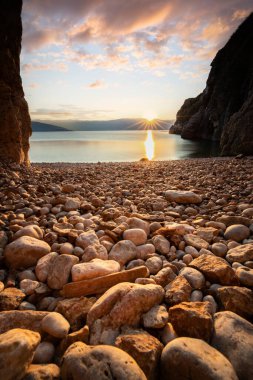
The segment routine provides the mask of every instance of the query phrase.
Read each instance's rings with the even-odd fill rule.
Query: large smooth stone
[[[242,316],[242,317],[249,318],[253,316],[253,291],[245,287],[231,286],[219,287],[217,291],[220,299],[225,310],[233,312]]]
[[[140,245],[145,244],[147,240],[147,236],[146,232],[142,229],[138,228],[132,228],[134,229],[129,229],[124,231],[123,235],[123,239],[132,241],[136,246]]]
[[[51,249],[49,245],[45,242],[28,236],[22,236],[16,240],[6,246],[4,253],[5,259],[8,266],[16,269],[23,268],[27,268],[36,265],[38,260],[42,257],[49,253]]]
[[[186,234],[185,236],[184,234],[184,239],[187,245],[190,246],[191,246],[197,249],[203,249],[201,248],[208,249],[209,245],[209,243],[202,238],[196,235],[192,234]]]
[[[194,268],[202,272],[207,280],[213,283],[218,283],[224,285],[234,285],[238,284],[238,280],[236,276],[234,271],[228,263],[223,259],[214,255],[203,254],[192,261],[189,266]]]
[[[29,225],[22,228],[22,229],[18,231],[14,234],[14,238],[15,240],[23,236],[29,236],[38,239],[43,239],[43,233],[39,226],[35,225]]]
[[[161,360],[161,380],[204,380],[239,380],[231,364],[225,356],[202,340],[184,337],[173,340],[167,344],[162,353]]]
[[[40,334],[28,330],[18,329],[12,329],[5,333],[0,335],[0,378],[4,380],[21,380],[24,376],[28,368],[32,361],[34,353],[36,348],[40,342]]]
[[[161,255],[166,255],[170,253],[170,243],[164,236],[160,235],[157,235],[152,238],[152,241],[155,247],[155,249],[157,252],[163,254]]]
[[[253,243],[248,243],[250,244],[241,245],[231,249],[228,252],[226,258],[229,262],[236,262],[243,263],[247,261],[253,260]]]
[[[171,190],[168,190],[166,191],[165,192],[165,196],[166,200],[171,201],[169,202],[174,202],[178,203],[185,204],[189,203],[198,204],[202,202],[202,197],[199,195],[193,192],[189,191]]]
[[[145,231],[148,236],[150,232],[150,226],[148,222],[136,217],[130,217],[127,221],[127,223],[131,229],[134,228],[136,228],[141,229]]]
[[[108,260],[94,259],[87,263],[82,263],[74,265],[71,270],[72,278],[73,282],[77,281],[86,280],[94,278],[99,277],[118,272],[120,271],[120,265],[117,261],[113,260]]]
[[[46,332],[52,336],[60,339],[65,338],[68,333],[70,326],[67,320],[60,314],[56,312],[52,312],[43,318],[43,319],[41,323],[42,330]]]
[[[211,307],[209,302],[183,302],[179,304],[174,306],[169,309],[169,322],[171,322],[178,336],[186,336],[205,340],[209,342],[211,335],[213,326],[213,322],[211,312]]]
[[[241,284],[248,287],[253,287],[253,269],[247,268],[249,267],[238,267],[236,270],[236,275],[238,278]]]
[[[49,272],[47,278],[47,283],[50,289],[62,289],[65,284],[68,283],[72,267],[76,264],[79,263],[79,258],[73,255],[62,254],[62,255],[57,256],[54,261],[49,270]]]
[[[122,266],[123,266],[130,261],[136,259],[137,255],[137,248],[135,244],[132,241],[128,240],[122,240],[115,244],[110,251],[108,256],[110,260],[112,260],[116,261]]]
[[[226,311],[217,313],[214,316],[214,333],[210,344],[222,353],[222,354],[226,356],[233,366],[240,380],[246,380],[253,379],[253,367],[252,363],[253,353],[253,325],[233,312]]]
[[[76,245],[84,249],[91,245],[98,244],[99,244],[99,240],[94,230],[90,230],[85,232],[84,232],[79,235],[76,240]]]
[[[205,286],[205,278],[203,274],[199,271],[193,268],[188,267],[184,267],[179,273],[179,275],[185,277],[186,279],[190,284],[193,289],[203,289]]]
[[[143,330],[133,330],[130,329],[122,334],[118,336],[115,342],[115,346],[123,350],[129,354],[137,363],[143,371],[149,380],[154,380],[158,378],[159,370],[160,358],[163,346],[158,339],[149,334]]]
[[[248,238],[250,234],[250,232],[249,228],[244,225],[240,224],[236,224],[228,227],[227,228],[224,234],[224,237],[228,240],[233,240],[237,242],[239,242],[243,240]]]
[[[119,348],[105,345],[92,347],[80,342],[78,342],[71,345],[64,354],[61,370],[61,376],[62,380],[79,380],[90,379],[109,380],[113,379],[118,380],[146,380],[146,377],[133,358]]]
[[[46,282],[47,280],[48,275],[51,268],[54,264],[56,257],[58,257],[58,253],[54,252],[52,252],[48,254],[39,259],[35,268],[35,273],[38,280],[42,282]]]
[[[148,311],[154,306],[162,302],[164,295],[164,291],[162,287],[158,285],[146,285],[134,284],[125,282],[114,286],[107,291],[98,300],[92,307],[89,312],[87,318],[87,323],[90,328],[91,335],[90,342],[92,344],[108,343],[106,334],[111,332],[116,338],[119,328],[125,325],[136,326],[140,323],[141,316]]]

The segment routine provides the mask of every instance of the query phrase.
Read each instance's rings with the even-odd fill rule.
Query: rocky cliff
[[[29,137],[31,133],[31,123],[27,103],[24,96],[20,74],[20,58],[22,31],[21,13],[22,5],[22,0],[0,0],[0,92],[0,161],[13,161],[17,163],[29,163],[28,153],[29,149]]]
[[[253,154],[253,12],[239,27],[227,43],[217,54],[211,64],[211,70],[207,82],[205,90],[195,98],[187,99],[177,114],[176,122],[169,132],[179,134],[186,139],[207,139],[220,141],[221,151],[222,155],[233,155],[241,153],[248,155]]]

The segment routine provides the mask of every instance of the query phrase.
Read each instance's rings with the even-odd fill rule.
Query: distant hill
[[[33,121],[32,122],[32,131],[35,132],[59,132],[68,131],[68,129],[54,125],[41,122]]]
[[[59,125],[67,130],[78,131],[109,131],[132,130],[142,130],[147,129],[147,120],[139,118],[134,119],[121,119],[101,121],[102,120],[90,120],[92,121],[83,120],[77,121],[69,120],[49,121],[53,124]],[[173,120],[161,120],[157,119],[155,122],[154,129],[161,130],[169,130],[170,126],[173,124]],[[55,125],[51,125],[53,129]]]

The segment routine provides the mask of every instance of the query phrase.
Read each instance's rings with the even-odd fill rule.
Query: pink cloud
[[[100,80],[97,80],[93,82],[87,85],[89,86],[86,87],[93,89],[103,88],[107,86],[106,85],[104,81]]]
[[[48,48],[52,45],[64,46],[63,55],[64,61],[74,61],[86,69],[103,68],[107,70],[131,70],[133,66],[158,71],[166,66],[180,66],[184,61],[196,59],[209,60],[234,31],[241,21],[252,9],[252,0],[210,0],[203,5],[203,0],[186,1],[180,0],[129,0],[125,1],[113,0],[56,0],[24,0],[23,16],[24,32],[24,46],[29,51],[37,51],[41,48]],[[24,69],[45,70],[54,69],[51,62],[49,67],[37,64]],[[65,71],[64,65],[61,70]],[[89,50],[92,44],[93,49]],[[89,48],[85,49],[89,43]]]

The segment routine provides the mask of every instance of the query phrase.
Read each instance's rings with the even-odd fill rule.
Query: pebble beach
[[[73,164],[33,164],[28,168],[21,166],[0,164],[0,344],[1,360],[12,365],[11,374],[8,365],[2,375],[2,379],[119,379],[178,380],[185,379],[250,380],[253,376],[253,157],[239,158],[208,158],[173,161],[149,161],[121,163]]]

